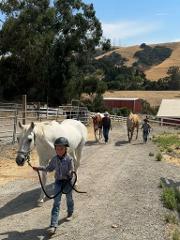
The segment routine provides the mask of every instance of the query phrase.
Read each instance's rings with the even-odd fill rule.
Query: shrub
[[[165,222],[167,223],[174,224],[178,224],[178,220],[176,216],[174,215],[176,214],[169,213],[171,214],[166,214],[165,217]]]
[[[173,240],[180,240],[180,233],[178,229],[175,229],[174,233],[173,231],[173,237],[172,235]]]
[[[159,161],[163,160],[161,159],[163,158],[161,153],[158,153],[156,156],[156,160]]]
[[[165,207],[171,210],[177,209],[176,196],[175,192],[173,188],[169,188],[165,187],[163,188],[162,199],[163,203]]]

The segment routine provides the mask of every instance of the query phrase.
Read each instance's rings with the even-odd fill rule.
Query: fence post
[[[17,109],[15,110],[14,121],[13,134],[12,144],[15,144],[17,131],[17,120],[18,114]]]
[[[27,105],[27,95],[22,95],[22,123],[25,124],[26,124],[26,119]]]
[[[40,118],[40,102],[38,102],[37,105],[37,119],[39,122]]]

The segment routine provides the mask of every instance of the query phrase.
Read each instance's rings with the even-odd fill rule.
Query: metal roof
[[[140,99],[138,98],[120,98],[106,97],[102,98],[105,100],[123,100],[127,101],[132,100],[132,101]]]
[[[175,117],[180,118],[180,98],[176,98],[178,99],[162,99],[161,104],[158,111],[157,116],[158,117]]]

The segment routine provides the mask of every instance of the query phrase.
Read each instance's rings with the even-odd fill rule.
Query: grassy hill
[[[167,76],[167,72],[170,66],[179,66],[180,68],[180,42],[173,42],[175,43],[171,43],[153,44],[148,46],[152,47],[159,46],[170,48],[172,51],[171,55],[162,62],[160,64],[151,66],[148,70],[145,70],[145,72],[147,79],[154,81],[158,81],[157,80],[166,76]],[[113,52],[121,54],[121,56],[127,59],[127,66],[131,66],[133,63],[137,61],[137,60],[138,59],[134,58],[134,54],[138,51],[143,50],[139,47],[141,46],[131,46],[129,47],[120,47],[112,51],[110,51],[104,54],[97,57],[96,59],[102,58],[103,56],[107,56],[111,54]]]
[[[180,91],[108,91],[102,96],[106,97],[121,98],[125,97],[128,98],[140,98],[145,100],[149,102],[151,106],[159,106],[161,102],[162,99],[169,99],[180,98]]]

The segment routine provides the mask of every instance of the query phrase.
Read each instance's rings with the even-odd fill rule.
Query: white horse
[[[78,168],[80,164],[80,160],[83,147],[87,139],[87,129],[84,124],[79,121],[71,119],[65,119],[60,125],[57,121],[53,121],[45,123],[41,122],[42,123],[35,123],[33,122],[29,125],[21,125],[19,122],[19,125],[22,131],[18,139],[19,146],[16,158],[16,163],[20,166],[24,165],[25,161],[29,158],[30,151],[31,152],[35,146],[39,157],[39,165],[43,166],[47,165],[49,161],[55,154],[54,143],[56,139],[60,137],[64,137],[68,139],[69,145],[68,152],[73,158],[74,162],[74,166],[76,173]],[[42,174],[42,182],[45,187],[46,184],[47,172],[43,171]],[[42,190],[39,201],[39,202],[43,203],[45,195]]]

